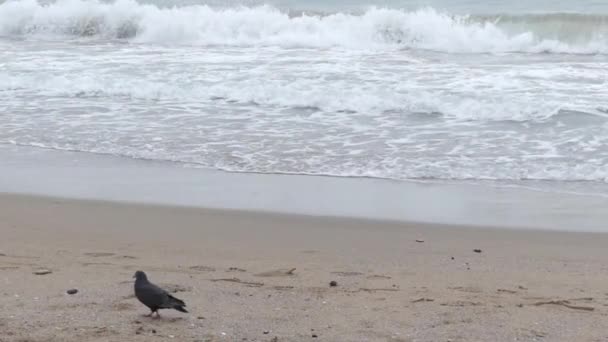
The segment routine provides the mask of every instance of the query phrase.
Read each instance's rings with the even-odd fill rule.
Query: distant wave
[[[0,4],[0,36],[54,36],[93,37],[108,39],[122,39],[142,43],[247,46],[318,47],[340,47],[358,49],[381,48],[399,48],[422,49],[454,53],[500,53],[511,52],[544,53],[608,54],[608,16],[579,14],[463,16],[440,12],[430,7],[413,11],[373,8],[359,14],[345,13],[321,14],[289,13],[270,6],[215,8],[203,5],[163,8],[130,0],[108,2],[77,0],[61,0],[43,5],[35,0],[16,0]]]

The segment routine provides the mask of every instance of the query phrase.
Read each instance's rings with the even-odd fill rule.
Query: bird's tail
[[[181,312],[188,313],[188,312],[184,307],[186,306],[185,302],[181,300],[170,295],[169,296],[169,297],[173,305],[172,308],[176,310]]]
[[[183,306],[177,305],[173,307],[175,310],[185,313],[189,313],[188,312]]]

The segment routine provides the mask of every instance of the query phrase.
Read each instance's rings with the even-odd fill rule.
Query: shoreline
[[[608,222],[608,197],[565,193],[554,193],[529,189],[468,184],[410,182],[380,179],[246,173],[231,173],[222,171],[176,166],[166,162],[144,161],[112,156],[11,146],[0,146],[0,156],[9,162],[0,165],[0,192],[68,198],[218,209],[230,209],[306,215],[363,218],[380,220],[489,227],[607,232],[608,228],[601,222]]]
[[[607,337],[602,325],[608,313],[608,298],[605,294],[608,234],[502,229],[307,216],[64,199],[0,194],[2,244],[0,262],[2,285],[0,324],[5,334],[0,341],[147,341],[151,338],[181,341],[274,341],[384,341],[505,341],[510,340],[599,341]],[[132,295],[132,274],[139,269],[146,271],[152,281],[170,289],[188,304],[190,315],[164,310],[160,321],[141,317],[148,312]],[[51,274],[33,275],[38,269],[49,269]],[[75,296],[65,294],[71,287],[80,290]],[[338,286],[330,288],[329,281],[336,281]]]

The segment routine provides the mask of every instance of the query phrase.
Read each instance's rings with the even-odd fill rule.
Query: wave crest
[[[113,39],[128,39],[134,42],[205,45],[303,47],[339,47],[359,49],[378,48],[413,48],[455,53],[493,53],[516,52],[541,53],[608,53],[608,16],[576,14],[523,15],[519,16],[461,16],[438,12],[431,7],[413,11],[372,8],[360,14],[342,13],[308,15],[304,13],[294,16],[270,6],[215,8],[204,5],[163,8],[130,0],[119,0],[109,3],[92,0],[61,0],[44,5],[34,0],[7,1],[0,5],[0,36],[56,35]]]

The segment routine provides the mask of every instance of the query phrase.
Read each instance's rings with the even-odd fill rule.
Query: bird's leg
[[[144,316],[146,317],[151,317],[154,313],[154,311],[152,311],[148,314]]]
[[[158,319],[162,318],[161,317],[158,311],[156,311],[156,318]]]

